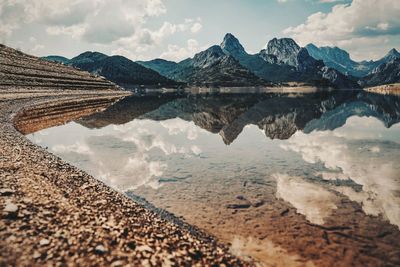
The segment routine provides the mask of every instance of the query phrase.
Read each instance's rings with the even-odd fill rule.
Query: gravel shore
[[[199,231],[194,233],[160,217],[78,169],[70,165],[27,140],[14,126],[35,113],[35,107],[51,106],[56,103],[61,106],[72,101],[86,103],[97,98],[108,98],[110,103],[121,97],[114,93],[97,96],[77,93],[73,96],[55,96],[19,98],[0,102],[0,204],[2,208],[0,226],[0,266],[16,265],[21,266],[49,264],[53,265],[95,265],[120,266],[128,264],[148,266],[193,265],[248,265],[229,254],[227,247],[217,244],[214,238]],[[29,127],[22,123],[22,128],[29,132]],[[54,124],[62,121],[53,120]]]

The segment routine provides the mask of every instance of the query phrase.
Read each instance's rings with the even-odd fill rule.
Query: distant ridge
[[[115,83],[127,89],[131,89],[140,86],[154,87],[171,86],[176,86],[180,84],[165,77],[153,70],[145,67],[122,56],[110,56],[97,52],[87,51],[71,59],[63,58],[65,57],[54,56],[44,57],[45,60],[61,62],[64,64],[73,66],[91,73],[102,76]]]
[[[381,85],[385,84],[389,84],[400,83],[400,56],[399,58],[395,58],[387,62],[380,65],[373,70],[370,74],[366,76],[361,79],[360,84],[365,87],[369,87]]]
[[[325,64],[329,67],[334,68],[344,74],[354,76],[360,78],[369,75],[377,67],[382,64],[387,63],[392,60],[396,58],[400,58],[400,53],[396,49],[392,49],[382,58],[376,61],[367,61],[357,62],[351,59],[349,53],[346,51],[337,47],[318,47],[313,44],[308,44],[306,47],[311,56],[319,60],[323,60]]]

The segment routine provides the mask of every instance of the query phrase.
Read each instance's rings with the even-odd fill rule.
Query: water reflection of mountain
[[[265,132],[266,136],[272,139],[288,139],[298,130],[308,133],[314,130],[332,130],[344,125],[347,119],[352,116],[372,116],[381,121],[387,128],[400,121],[400,97],[394,96],[371,94],[358,91],[341,91],[339,92],[298,95],[279,94],[251,94],[206,96],[192,95],[185,97],[168,96],[150,97],[129,97],[119,102],[105,111],[79,120],[80,124],[90,128],[100,128],[112,124],[123,124],[135,119],[147,119],[160,121],[175,118],[180,118],[187,121],[193,121],[196,125],[213,133],[219,133],[226,144],[232,143],[239,135],[245,126],[251,124],[256,125]]]

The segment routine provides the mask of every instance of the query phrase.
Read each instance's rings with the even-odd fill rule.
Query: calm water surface
[[[64,125],[39,131],[27,137],[31,140],[111,186],[125,193],[140,196],[156,206],[165,209],[211,233],[231,245],[232,252],[243,257],[250,256],[265,265],[297,266],[310,265],[325,266],[372,265],[400,265],[400,123],[400,97],[348,91],[344,92],[297,95],[273,94],[235,94],[174,96],[170,95],[130,97],[119,102],[107,110]]]

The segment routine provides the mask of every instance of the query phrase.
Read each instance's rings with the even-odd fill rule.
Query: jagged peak
[[[232,34],[231,33],[227,33],[224,38],[220,46],[221,46],[222,50],[228,54],[232,54],[233,56],[246,53],[244,48],[241,44],[239,40]]]
[[[273,39],[269,41],[266,47],[267,51],[269,47],[277,45],[293,46],[294,47],[298,50],[300,49],[300,46],[296,43],[294,39],[290,38],[273,38]]]
[[[197,53],[193,58],[192,62],[192,66],[197,67],[203,68],[209,66],[213,64],[218,60],[225,56],[226,56],[221,47],[217,45],[213,45],[204,51]]]
[[[238,39],[231,33],[226,33],[224,37],[224,40],[223,41],[229,40],[233,40],[238,41]]]
[[[289,38],[284,38],[276,39],[278,38],[273,38],[273,39],[269,41],[266,48],[267,54],[273,55],[277,57],[278,61],[288,65],[295,66],[299,65],[298,64],[297,59],[297,55],[300,50],[300,47],[293,39]]]
[[[392,55],[396,56],[400,56],[400,53],[394,48],[392,48],[388,53],[387,55],[389,56]]]

